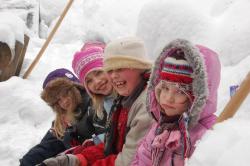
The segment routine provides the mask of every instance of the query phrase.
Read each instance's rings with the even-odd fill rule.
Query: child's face
[[[60,107],[68,112],[69,111],[73,111],[75,109],[74,106],[72,97],[69,93],[66,95],[61,95],[58,100],[58,103]]]
[[[106,72],[105,72],[101,70],[96,70],[91,72],[86,76],[85,81],[86,85],[90,92],[96,94],[107,95],[111,94],[112,90],[112,85],[110,80]]]
[[[175,84],[163,81],[161,81],[161,87],[159,97],[159,103],[164,112],[167,116],[171,116],[180,115],[187,110],[190,105],[190,101],[187,94],[180,88]]]
[[[112,84],[114,88],[117,92],[119,95],[124,96],[130,96],[133,92],[140,82],[142,78],[141,79],[141,75],[142,71],[138,69],[134,69],[122,68],[123,69],[110,70],[108,73],[109,77],[110,76]]]

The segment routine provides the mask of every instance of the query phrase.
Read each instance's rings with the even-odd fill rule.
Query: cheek
[[[94,91],[94,83],[89,83],[87,86],[88,90],[93,93]]]
[[[164,102],[166,98],[164,94],[165,93],[159,92],[158,97],[159,95],[159,102],[160,104],[164,103]],[[157,95],[157,94],[156,93],[156,95]]]

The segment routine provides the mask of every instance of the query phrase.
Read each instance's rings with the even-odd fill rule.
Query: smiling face
[[[167,116],[171,116],[180,115],[186,111],[187,111],[189,106],[190,106],[190,100],[186,92],[179,87],[175,84],[167,83],[163,81],[162,81],[158,87],[157,86],[159,93],[159,103],[164,112]]]
[[[137,69],[133,69],[124,68],[120,69],[112,70],[108,71],[108,74],[111,79],[112,85],[119,95],[124,96],[129,96],[133,93],[135,89],[141,81],[142,77],[141,76],[142,70]]]
[[[64,96],[60,96],[58,100],[58,103],[61,108],[67,111],[72,111],[74,110],[73,105],[74,107],[72,96],[70,95],[62,95]]]
[[[87,75],[85,79],[85,84],[90,92],[94,94],[106,95],[110,95],[112,92],[112,85],[110,80],[106,72],[105,72],[101,70],[97,70],[93,71],[88,74]]]

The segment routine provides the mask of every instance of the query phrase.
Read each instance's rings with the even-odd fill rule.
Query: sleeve
[[[62,141],[58,140],[51,132],[50,129],[43,138],[41,142],[37,145],[30,149],[23,157],[20,161],[20,166],[32,166],[40,163],[44,160],[48,158],[52,157],[62,152],[66,149]]]
[[[103,159],[98,160],[93,164],[91,165],[94,166],[115,166],[115,162],[117,155],[109,155],[109,156]]]
[[[125,143],[121,152],[119,153],[115,162],[115,165],[119,165],[126,166],[130,164],[132,160],[136,150],[139,140],[144,137],[149,130],[152,124],[153,120],[152,118],[146,110],[146,106],[143,102],[145,98],[143,98],[138,101],[142,101],[139,103],[135,103],[135,105],[131,107],[130,111],[131,115],[129,115],[128,123],[130,128],[127,134]],[[145,97],[147,96],[142,96]]]
[[[148,166],[152,165],[151,156],[151,144],[148,143],[151,143],[153,140],[153,136],[151,135],[154,135],[155,127],[157,125],[153,124],[151,128],[147,135],[141,140],[139,144],[135,154],[131,163],[131,166],[140,166],[138,165]]]
[[[104,144],[102,143],[100,144],[88,147],[82,150],[81,153],[80,153],[76,155],[77,157],[80,161],[84,158],[86,159],[88,164],[91,165],[96,161],[102,159],[104,159],[105,158],[104,153]],[[85,164],[81,162],[81,165],[83,165]]]

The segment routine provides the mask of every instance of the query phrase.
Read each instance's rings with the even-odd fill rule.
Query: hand
[[[71,166],[77,166],[81,163],[80,162],[76,156],[74,155],[69,154],[67,155],[60,155],[56,157],[50,158],[43,161],[39,166],[66,166],[64,165]]]
[[[82,143],[82,147],[86,148],[87,147],[95,145],[93,141],[93,139],[87,139]]]

